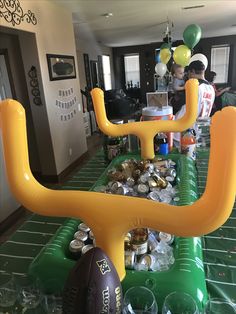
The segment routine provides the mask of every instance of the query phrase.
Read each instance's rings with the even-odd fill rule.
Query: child
[[[185,90],[184,69],[181,65],[175,64],[172,67],[171,71],[173,78],[173,87],[174,95],[171,100],[170,102],[173,107],[173,112],[174,114],[180,110],[181,108],[185,103]]]
[[[185,89],[184,73],[184,69],[181,65],[175,64],[174,64],[171,71],[173,78],[173,88],[174,92],[184,91]]]

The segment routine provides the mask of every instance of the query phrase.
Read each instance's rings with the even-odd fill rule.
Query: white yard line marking
[[[10,241],[6,241],[6,243],[11,243],[23,245],[28,245],[37,246],[41,246],[42,247],[46,245],[44,244],[40,244],[32,243],[20,242],[9,240]]]
[[[232,238],[224,237],[210,236],[204,236],[204,238],[214,239],[225,240],[236,241],[236,239]]]
[[[53,225],[60,226],[63,224],[59,223],[46,222],[42,222],[33,220],[28,220],[25,224],[33,222],[32,223],[47,225]]]
[[[18,256],[14,255],[4,254],[0,253],[0,256],[5,257],[15,258],[24,259],[28,259],[32,260],[36,257],[21,256]]]
[[[209,249],[203,248],[202,249],[202,250],[207,251],[218,252],[225,253],[236,254],[236,252],[232,251],[228,250],[230,251],[222,250],[215,249],[211,249],[207,248]]]
[[[236,266],[232,265],[221,264],[219,263],[220,264],[216,263],[204,262],[204,265],[208,265],[212,266],[210,265],[215,266],[219,266],[227,268],[236,268]]]
[[[236,283],[232,283],[224,282],[213,280],[206,278],[206,282],[207,281],[215,283],[218,283],[223,285],[227,285],[236,286]]]
[[[35,234],[48,235],[53,236],[54,234],[55,233],[50,233],[42,232],[30,231],[21,229],[17,229],[19,230],[16,230],[16,232],[22,232]]]

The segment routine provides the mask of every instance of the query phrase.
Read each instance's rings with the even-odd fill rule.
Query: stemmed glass
[[[172,292],[165,298],[162,310],[162,314],[199,314],[199,311],[197,305],[195,301],[189,294],[182,292]]]
[[[236,304],[234,304],[231,302],[224,299],[218,298],[211,298],[207,303],[204,312],[204,314],[220,314],[224,313],[231,314],[235,314],[236,312]]]
[[[0,312],[3,313],[12,313],[12,309],[16,301],[17,297],[17,293],[16,284],[14,278],[14,277],[11,273],[3,272],[4,273],[0,273]]]
[[[37,313],[36,309],[42,300],[42,293],[39,280],[32,281],[29,277],[26,276],[22,278],[21,279],[19,283],[21,285],[19,286],[18,299],[19,304],[23,307],[22,313]]]
[[[151,290],[145,287],[141,286],[135,286],[127,290],[124,296],[123,313],[124,314],[157,314],[158,312],[158,308],[155,297]]]

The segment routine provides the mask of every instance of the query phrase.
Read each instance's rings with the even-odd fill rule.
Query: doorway
[[[9,98],[14,98],[15,94],[14,89],[12,82],[11,71],[10,73],[9,67],[9,63],[8,59],[7,50],[2,50],[4,49],[0,50],[0,101]],[[11,80],[11,84],[10,82]]]

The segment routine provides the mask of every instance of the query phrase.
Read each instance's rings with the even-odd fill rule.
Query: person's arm
[[[176,91],[181,91],[185,90],[185,85],[181,85],[184,84],[179,80],[175,78],[174,77],[173,84],[173,89],[176,93]]]
[[[224,92],[228,91],[232,88],[231,87],[228,87],[224,88],[215,90],[215,94],[217,98],[218,97],[221,96]]]

